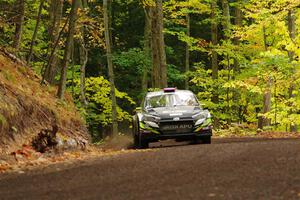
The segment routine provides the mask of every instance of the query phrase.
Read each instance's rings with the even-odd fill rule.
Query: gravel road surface
[[[156,144],[148,151],[137,151],[110,156],[103,156],[93,160],[79,161],[71,165],[60,164],[19,174],[14,173],[0,175],[0,199],[94,199],[117,200],[146,199],[243,199],[300,199],[300,139],[260,139],[243,138],[239,139],[214,139],[210,145],[199,144],[195,145],[180,144],[176,145],[170,141],[161,146]]]

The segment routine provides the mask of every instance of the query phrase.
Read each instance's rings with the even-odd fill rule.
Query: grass
[[[15,85],[16,81],[16,78],[10,73],[6,70],[0,72],[4,73],[3,74],[4,78],[8,80],[9,81],[13,82]]]
[[[36,124],[45,122],[48,116],[49,119],[54,118],[58,125],[66,129],[71,129],[70,131],[66,131],[65,135],[69,136],[74,133],[74,134],[83,127],[85,123],[75,106],[70,95],[66,94],[66,101],[59,101],[56,97],[57,88],[52,86],[46,85],[40,86],[40,77],[32,69],[27,66],[23,66],[16,63],[7,58],[0,52],[0,83],[4,91],[0,91],[0,114],[0,125],[2,128],[8,125],[10,118],[14,119],[14,117],[18,115],[20,107],[31,105],[37,110],[42,109],[46,111],[45,118],[35,119]],[[24,105],[20,105],[13,102],[14,101],[18,102],[17,97],[22,97]],[[1,93],[2,92],[6,94],[6,98],[2,98]],[[71,124],[79,127],[65,127]],[[9,113],[9,118],[5,118],[4,114]],[[15,131],[24,131],[16,129],[18,126],[14,126],[16,127]],[[34,126],[34,123],[28,126]]]
[[[252,128],[240,126],[230,126],[230,127],[226,129],[222,129],[216,130],[214,131],[214,135],[218,137],[252,137],[256,135],[257,133],[255,128],[251,127]]]
[[[0,113],[0,123],[1,127],[6,127],[8,124],[6,119],[3,114]]]

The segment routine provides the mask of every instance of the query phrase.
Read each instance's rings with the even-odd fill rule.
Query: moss
[[[27,72],[27,71],[26,67],[22,66],[18,68],[18,71],[22,73],[22,74],[26,74]]]
[[[3,127],[7,126],[7,121],[5,117],[3,117],[5,116],[0,113],[0,126]]]
[[[7,79],[9,81],[14,82],[12,83],[16,83],[16,78],[13,76],[7,71],[2,71],[3,74],[6,80]]]

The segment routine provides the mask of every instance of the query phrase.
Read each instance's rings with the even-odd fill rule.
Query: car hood
[[[183,118],[191,117],[196,114],[202,111],[198,106],[178,106],[174,107],[161,107],[150,109],[152,110],[148,113],[151,114],[158,116],[163,119],[164,118],[172,118],[176,117]]]

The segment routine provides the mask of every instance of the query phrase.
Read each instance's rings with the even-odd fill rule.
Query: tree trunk
[[[81,45],[80,52],[80,62],[81,66],[80,67],[80,91],[81,101],[84,106],[86,106],[88,104],[85,93],[85,82],[86,66],[88,59],[88,51],[85,46],[84,41],[83,40]]]
[[[271,108],[271,93],[272,79],[269,75],[267,82],[267,86],[264,92],[263,99],[263,114],[270,112]],[[266,126],[270,126],[271,124],[271,120],[263,116],[260,116],[258,120],[258,127],[259,129],[263,129]],[[268,49],[267,40],[266,29],[264,25],[263,28],[263,34],[264,46],[266,52]]]
[[[88,104],[85,93],[85,81],[86,69],[86,65],[88,61],[88,51],[85,45],[85,27],[82,27],[81,30],[82,37],[83,38],[79,39],[80,47],[79,46],[80,61],[80,96],[81,102],[84,107],[88,105]],[[87,8],[87,2],[84,0],[82,0],[81,3],[80,8]]]
[[[190,53],[189,48],[190,48],[188,43],[186,44],[186,48],[185,65],[185,73],[187,74],[189,72],[190,68]],[[190,36],[190,15],[188,12],[186,15],[187,30],[186,33],[189,38]],[[189,89],[189,80],[188,76],[186,76],[185,83],[185,89]]]
[[[36,24],[32,38],[30,46],[29,54],[28,55],[27,60],[28,64],[31,60],[31,59],[33,52],[33,46],[35,45],[35,41],[36,39],[39,26],[41,18],[41,15],[44,3],[44,0],[41,0],[39,7],[36,23]]]
[[[145,8],[144,7],[145,19],[144,38],[144,52],[148,59],[151,55],[151,49],[150,51],[151,45],[150,43],[151,39],[151,20],[150,18],[149,7]],[[142,83],[142,91],[145,92],[147,91],[148,87],[148,80],[149,66],[145,65],[144,67],[143,65]]]
[[[215,46],[218,44],[218,32],[217,13],[217,2],[216,0],[212,0],[211,3],[211,35],[212,45]],[[212,61],[211,59],[212,65],[212,79],[215,81],[217,81],[218,77],[218,57],[217,53],[213,48],[212,53]],[[218,92],[218,88],[216,87],[214,87],[212,100],[216,105],[219,101]]]
[[[68,24],[70,17],[70,15],[69,15],[65,22],[65,23],[60,31],[58,35],[58,37],[55,42],[52,49],[50,54],[49,56],[49,60],[46,67],[45,66],[45,71],[43,68],[42,71],[43,77],[41,83],[42,84],[43,84],[45,79],[46,79],[48,71],[51,69],[51,64],[55,58],[56,57],[55,52],[58,46],[58,44],[63,33],[65,29]]]
[[[230,18],[229,5],[228,0],[222,0],[223,18],[223,25],[224,37],[226,41],[230,40],[231,30],[231,22]],[[231,92],[229,88],[227,88],[226,97],[227,104],[226,109],[226,113],[230,115],[232,114],[231,111],[232,110],[230,107],[230,92]],[[227,64],[227,68],[228,74],[227,79],[228,83],[231,79],[230,71],[231,72],[230,58],[228,54],[228,53],[224,56],[226,57]],[[228,117],[227,119],[227,124],[230,124],[231,122],[231,121]]]
[[[230,18],[230,14],[228,0],[222,0],[223,16],[223,27],[224,31],[225,39],[228,39],[230,36],[230,31],[231,33],[230,29],[231,23]]]
[[[290,37],[293,42],[295,42],[296,34],[296,25],[295,27],[296,21],[295,12],[292,10],[291,9],[288,13],[288,28]],[[295,84],[293,80],[292,83],[289,89],[289,97],[291,98],[295,98],[295,94],[293,92],[295,89]],[[291,63],[294,59],[295,53],[293,51],[289,51],[288,53]],[[290,127],[290,131],[293,132],[297,132],[297,124],[291,124]],[[296,70],[293,67],[292,72],[292,74],[294,74]],[[293,113],[292,111],[291,113]]]
[[[165,47],[163,31],[163,19],[162,0],[156,0],[155,4],[156,5],[150,8],[151,24],[151,38],[152,60],[152,75],[153,83],[152,87],[159,88],[167,87],[167,69],[166,58]]]
[[[44,77],[45,80],[51,84],[54,84],[56,74],[57,74],[58,65],[60,64],[60,60],[58,56],[56,54],[56,50],[59,50],[58,45],[59,44],[55,42],[59,42],[60,36],[61,36],[60,31],[60,27],[62,15],[63,1],[61,0],[51,0],[49,13],[50,15],[50,21],[51,23],[49,31],[50,39],[50,43],[49,47],[53,52],[53,56],[51,52],[49,58],[49,62],[45,70]],[[65,28],[61,29],[64,30],[64,29]]]
[[[75,30],[76,19],[77,17],[78,0],[72,0],[72,7],[70,12],[69,29],[67,38],[65,48],[64,56],[62,66],[60,81],[58,90],[57,95],[59,98],[59,99],[63,100],[64,99],[64,95],[66,88],[67,70],[70,56],[73,38]]]
[[[112,136],[116,136],[118,133],[117,113],[117,108],[115,92],[114,75],[113,64],[112,60],[111,43],[109,22],[108,5],[108,0],[104,0],[103,3],[103,13],[104,17],[105,33],[105,39],[107,55],[108,71],[110,84],[110,88],[112,104]]]
[[[236,108],[233,108],[239,120],[238,122],[241,123],[243,122],[242,114],[241,112],[242,110],[240,105],[239,104],[240,93],[236,90],[235,89],[233,95],[234,107]],[[242,12],[240,3],[239,1],[235,8],[235,18],[234,22],[236,27],[242,27]],[[240,67],[239,62],[237,58],[234,58],[233,71],[233,77],[231,78],[235,79],[235,78],[240,72]],[[239,46],[240,44],[239,38],[235,37],[233,41],[233,42],[235,46]]]
[[[168,86],[167,81],[167,66],[166,59],[165,46],[163,28],[163,15],[162,0],[157,0],[158,8],[158,15],[159,19],[158,23],[159,29],[159,49],[161,73],[161,88],[167,87]]]
[[[236,5],[235,10],[235,25],[238,27],[242,27],[242,11],[240,5]],[[234,75],[238,75],[236,74],[240,73],[239,64],[237,59],[234,59]],[[239,46],[240,43],[238,38],[234,38],[234,44],[237,46]]]
[[[13,43],[13,47],[17,50],[19,49],[22,37],[23,26],[24,22],[25,6],[25,1],[23,0],[17,0],[17,17],[15,31],[14,39]]]

